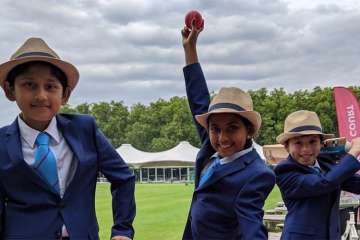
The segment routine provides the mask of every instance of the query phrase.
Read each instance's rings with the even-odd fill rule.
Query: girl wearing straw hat
[[[347,154],[337,163],[332,159],[327,156],[321,156],[320,149],[324,140],[334,135],[323,133],[320,121],[316,113],[309,111],[301,110],[292,113],[287,116],[284,126],[284,132],[277,137],[277,141],[284,145],[289,154],[288,158],[282,162],[275,168],[276,180],[279,187],[285,204],[288,210],[281,239],[315,240],[336,239],[340,239],[339,212],[339,205],[340,191],[343,190],[359,194],[360,192],[360,176],[354,175],[360,168],[360,162],[357,158],[360,152],[360,138],[354,139]]]
[[[195,188],[189,214],[184,232],[183,239],[194,239],[198,240],[221,239],[231,240],[240,239],[248,240],[261,239],[267,239],[267,232],[262,222],[264,202],[275,183],[275,177],[273,173],[263,162],[252,145],[252,137],[257,134],[261,125],[261,117],[259,113],[253,110],[253,104],[250,95],[240,89],[232,87],[221,89],[210,103],[210,97],[204,76],[197,58],[196,45],[197,38],[202,29],[197,29],[193,23],[192,30],[186,27],[182,30],[183,44],[185,52],[186,64],[184,72],[188,100],[202,144],[196,160],[195,181]]]

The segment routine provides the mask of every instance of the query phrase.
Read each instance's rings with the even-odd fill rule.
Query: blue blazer
[[[351,155],[345,155],[338,164],[328,158],[320,156],[318,158],[319,164],[324,173],[318,173],[314,170],[298,163],[290,156],[275,168],[276,180],[279,187],[285,204],[288,210],[281,239],[315,240],[336,240],[341,238],[339,219],[339,202],[341,190],[356,193],[360,193],[360,176],[353,174],[360,169],[360,162]]]
[[[36,240],[55,239],[60,236],[63,224],[65,224],[72,240],[99,239],[98,232],[98,226],[95,211],[95,190],[98,171],[100,171],[107,177],[111,184],[111,190],[113,198],[113,206],[114,224],[111,235],[121,235],[133,237],[134,231],[131,225],[135,215],[134,186],[134,177],[122,159],[97,127],[94,119],[90,116],[80,115],[58,114],[57,119],[58,127],[74,154],[74,158],[77,163],[76,171],[62,198],[23,159],[19,129],[17,119],[10,125],[0,129],[0,195],[1,239],[21,239]]]
[[[195,171],[195,190],[193,194],[192,201],[183,237],[184,240],[192,239],[201,240],[217,240],[224,239],[229,240],[242,239],[246,240],[267,239],[267,232],[262,222],[263,214],[263,206],[265,200],[275,184],[275,177],[273,173],[264,163],[255,150],[252,151],[231,162],[221,166],[201,187],[198,187],[199,179],[201,170],[209,159],[215,152],[210,143],[206,129],[195,123],[202,142],[202,146],[197,156]],[[208,110],[210,96],[207,87],[201,68],[199,64],[193,64],[185,67],[184,72],[186,84],[186,89],[189,103],[193,116],[207,112]]]

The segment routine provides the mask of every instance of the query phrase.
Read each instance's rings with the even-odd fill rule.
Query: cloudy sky
[[[12,53],[30,36],[42,37],[64,59],[70,61],[78,67],[81,76],[80,81],[70,100],[71,105],[115,100],[122,101],[128,106],[138,102],[147,104],[160,98],[167,99],[173,96],[185,96],[182,70],[184,59],[180,31],[184,24],[184,17],[187,11],[195,8],[201,12],[205,20],[205,28],[200,37],[198,46],[200,59],[211,91],[216,91],[222,86],[237,86],[247,90],[265,87],[270,89],[282,87],[288,91],[338,85],[346,86],[355,85],[359,86],[360,64],[360,1],[356,0],[163,0],[32,0],[25,1],[14,0],[0,0],[0,63],[7,61]],[[0,96],[0,126],[10,123],[18,113],[17,105],[6,100],[4,94]]]

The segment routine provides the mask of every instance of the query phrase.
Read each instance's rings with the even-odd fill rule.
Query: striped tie
[[[217,156],[205,171],[203,175],[200,177],[199,186],[200,187],[212,176],[214,172],[220,165],[220,160]]]
[[[57,170],[57,166],[55,157],[52,151],[50,150],[49,145],[50,136],[46,133],[44,132],[40,132],[36,139],[37,150],[36,148],[35,153],[35,160],[33,166],[33,167],[40,175],[44,177],[53,188],[58,192],[60,192],[59,185]]]

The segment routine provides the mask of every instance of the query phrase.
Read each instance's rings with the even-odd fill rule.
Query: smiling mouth
[[[38,108],[48,108],[51,106],[41,105],[31,105],[31,107]]]
[[[230,148],[234,145],[219,145],[220,148],[225,150]]]

